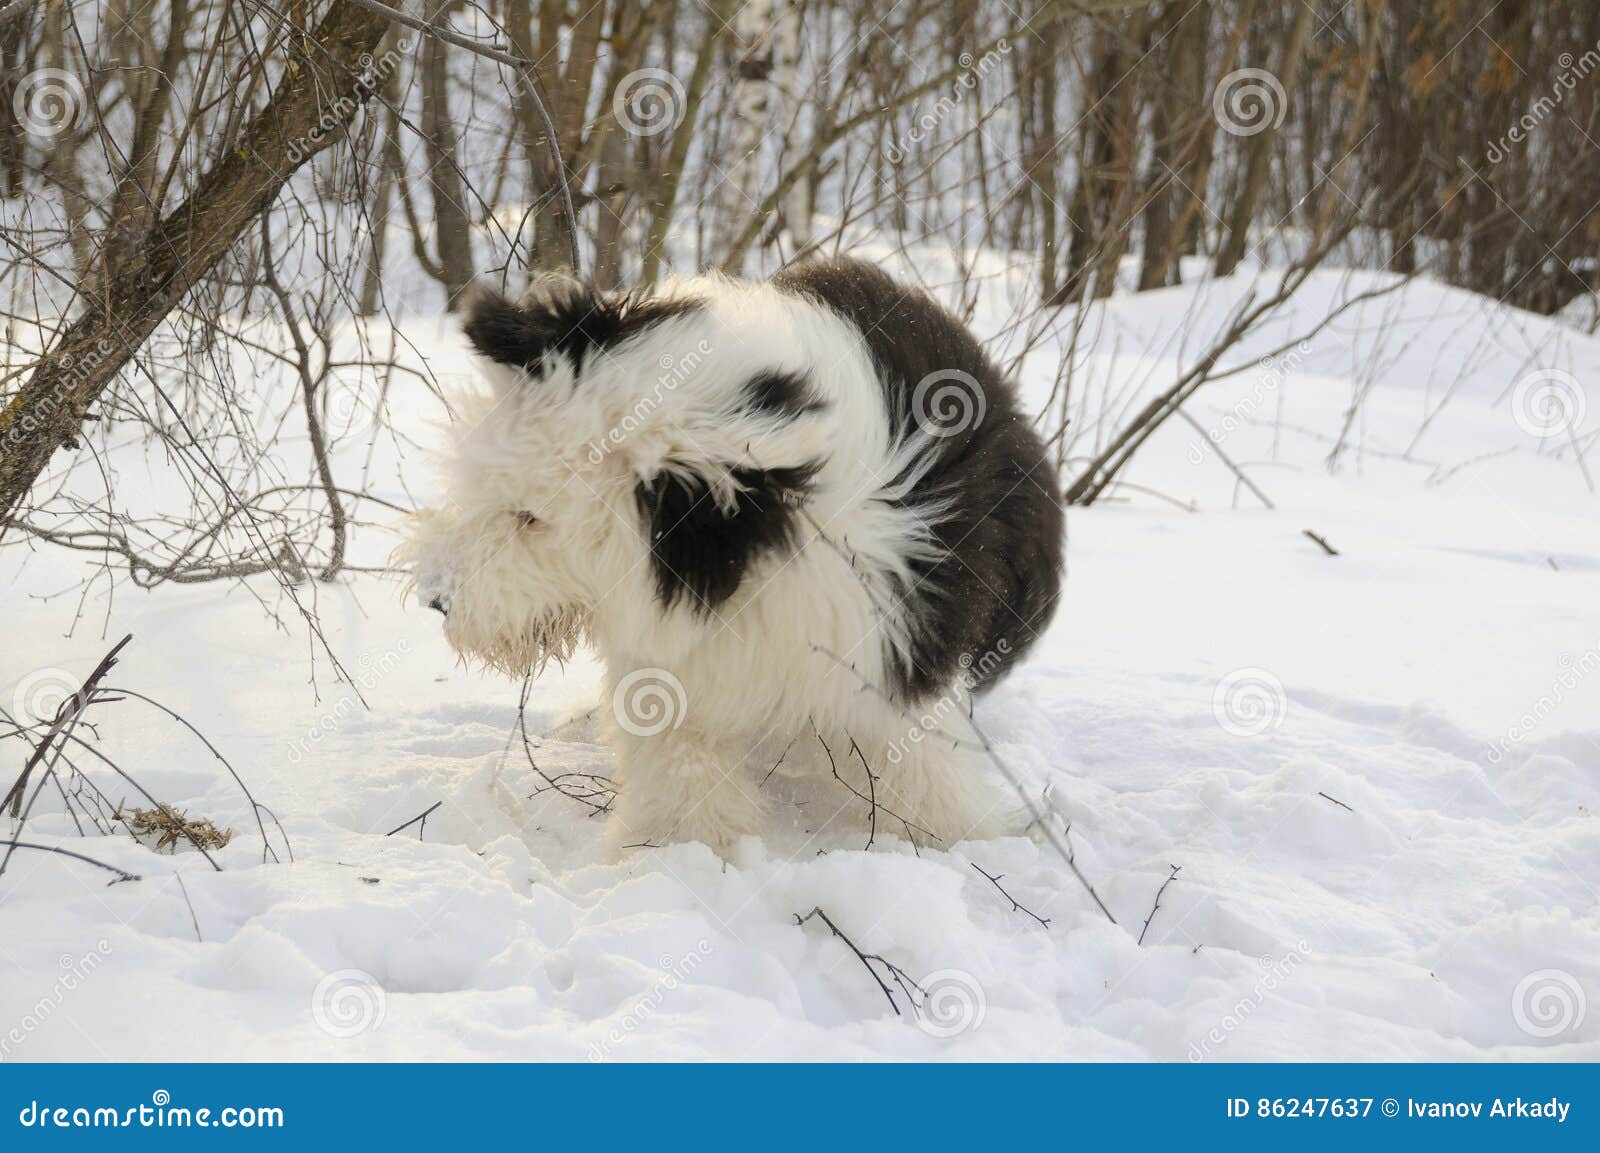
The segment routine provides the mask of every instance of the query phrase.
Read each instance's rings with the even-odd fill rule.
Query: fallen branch
[[[0,840],[0,845],[5,845],[10,850],[22,849],[46,852],[60,855],[89,864],[101,869],[118,874],[116,879],[108,884],[112,885],[126,881],[138,881],[142,879],[140,875],[129,873],[124,870],[97,860],[89,856],[59,847],[15,840]]]
[[[100,682],[115,664],[119,653],[132,639],[131,632],[115,645],[101,660],[75,693],[61,702],[44,737],[34,749],[5,797],[0,800],[0,810],[9,806],[9,815],[13,818],[20,818],[22,801],[30,776],[61,732],[79,716],[94,701]]]
[[[1327,540],[1321,535],[1309,529],[1304,529],[1303,534],[1318,545],[1327,555],[1336,557],[1340,555],[1339,551],[1329,544]]]
[[[1354,812],[1354,809],[1349,805],[1319,790],[1318,795],[1332,803],[1350,812]]]
[[[423,838],[426,820],[428,816],[441,807],[443,802],[438,801],[415,817],[388,832],[385,836],[392,836],[420,822],[419,833],[419,841]]]
[[[902,1015],[890,986],[873,966],[873,962],[883,965],[885,971],[906,996],[914,1014],[919,1008],[917,993],[926,996],[926,991],[902,969],[879,954],[864,952],[843,932],[818,905],[809,913],[803,916],[795,914],[796,924],[801,927],[814,918],[820,918],[834,936],[843,942],[861,962],[885,996],[897,1016]]]

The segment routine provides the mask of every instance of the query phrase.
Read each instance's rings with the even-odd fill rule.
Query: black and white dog
[[[859,261],[803,263],[762,284],[706,276],[675,281],[648,295],[603,295],[573,279],[544,279],[520,303],[482,292],[469,305],[465,327],[491,389],[464,400],[453,434],[444,506],[417,515],[404,550],[423,601],[444,613],[447,639],[461,653],[518,676],[586,640],[604,661],[617,759],[618,823],[625,842],[700,840],[721,851],[760,825],[762,776],[786,750],[823,745],[864,796],[869,791],[855,759],[870,765],[881,824],[950,841],[1002,832],[1015,812],[965,725],[972,695],[1004,674],[1050,622],[1060,590],[1063,523],[1056,484],[1041,442],[973,335],[929,298]]]

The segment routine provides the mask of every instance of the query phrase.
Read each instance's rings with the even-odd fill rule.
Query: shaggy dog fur
[[[445,613],[446,638],[461,653],[516,676],[587,641],[604,661],[617,758],[618,832],[624,842],[700,840],[722,851],[761,823],[762,774],[796,744],[827,746],[828,762],[870,763],[880,825],[950,841],[1002,832],[1016,810],[1000,791],[966,724],[971,696],[1004,674],[1049,623],[1059,596],[1063,521],[1052,471],[1012,392],[967,329],[928,298],[858,261],[804,263],[762,284],[706,277],[676,281],[650,295],[603,295],[575,280],[542,280],[519,303],[481,292],[468,306],[465,328],[491,389],[467,399],[454,426],[444,505],[416,517],[405,551],[423,602]],[[865,797],[868,783],[858,768],[848,780]]]

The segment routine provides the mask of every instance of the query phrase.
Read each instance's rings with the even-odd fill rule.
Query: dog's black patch
[[[563,354],[580,373],[585,359],[592,352],[609,350],[650,327],[695,312],[700,306],[698,301],[678,299],[664,300],[634,294],[604,295],[586,282],[566,280],[542,287],[538,295],[519,303],[480,287],[469,302],[463,330],[477,352],[496,362],[537,374],[547,353]]]
[[[826,409],[826,402],[813,393],[809,379],[805,374],[766,369],[753,376],[742,386],[741,399],[746,410],[792,419]]]
[[[873,360],[889,422],[898,440],[914,440],[928,469],[903,503],[923,518],[940,551],[936,559],[913,564],[914,579],[896,597],[910,636],[908,660],[886,645],[896,693],[909,702],[941,692],[962,675],[975,690],[993,684],[1023,655],[1049,623],[1059,599],[1064,527],[1056,480],[1042,442],[1018,408],[1016,397],[967,328],[922,292],[899,285],[875,267],[852,259],[802,263],[775,276],[777,287],[816,301],[852,325],[860,334]],[[958,372],[960,387],[976,386],[983,417],[967,427],[941,426],[937,437],[924,431],[930,413],[929,397],[918,398],[918,385],[951,379]]]
[[[723,605],[738,588],[752,562],[770,551],[793,547],[799,505],[821,465],[817,463],[799,467],[762,470],[738,467],[729,470],[740,488],[734,508],[726,514],[713,497],[705,477],[668,470],[636,485],[636,495],[648,534],[658,598],[666,609],[687,595],[696,610],[707,614]]]

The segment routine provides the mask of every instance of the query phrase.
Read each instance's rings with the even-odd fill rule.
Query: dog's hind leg
[[[896,817],[910,825],[910,833],[918,839],[937,838],[938,847],[948,847],[962,840],[981,839],[1018,832],[1022,826],[1021,807],[1011,790],[983,755],[945,732],[960,727],[958,718],[930,732],[910,726],[903,714],[887,715],[882,719],[891,731],[863,749],[873,768],[880,814],[879,826],[896,830]]]

